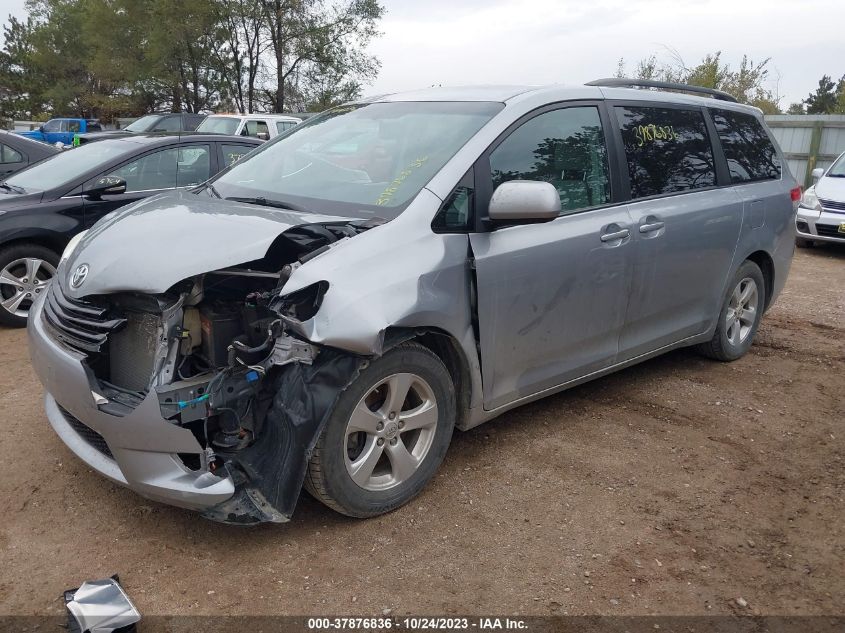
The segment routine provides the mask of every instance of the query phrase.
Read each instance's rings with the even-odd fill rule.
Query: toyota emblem
[[[89,269],[88,264],[82,264],[77,267],[72,276],[70,280],[70,286],[75,289],[80,287],[83,283],[88,275]]]

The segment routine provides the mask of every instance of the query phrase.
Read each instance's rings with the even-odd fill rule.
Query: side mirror
[[[814,183],[818,181],[824,174],[825,169],[821,168],[814,168],[811,173]]]
[[[536,181],[522,181],[516,180],[501,184],[495,189],[489,205],[489,219],[497,221],[503,220],[512,221],[528,221],[537,220],[546,221],[558,217],[561,211],[560,197],[555,187],[548,182]]]
[[[126,192],[127,184],[125,180],[121,178],[112,176],[104,176],[94,183],[93,187],[87,190],[86,194],[95,199],[97,199],[105,195],[118,195]]]
[[[270,136],[268,132],[258,132],[256,135],[257,138],[261,140],[265,141],[269,140]]]

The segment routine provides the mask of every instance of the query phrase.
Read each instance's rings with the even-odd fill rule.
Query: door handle
[[[626,238],[630,235],[630,231],[627,229],[623,229],[618,231],[602,234],[600,238],[602,242],[610,242]]]
[[[659,230],[665,226],[665,223],[662,221],[658,221],[652,223],[644,224],[639,227],[639,233],[646,233]]]

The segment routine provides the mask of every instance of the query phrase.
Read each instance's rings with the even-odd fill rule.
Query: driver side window
[[[510,134],[490,155],[491,176],[494,188],[503,183],[514,180],[546,181],[555,186],[560,197],[563,215],[610,202],[609,172],[606,145],[598,109],[594,106],[557,109],[541,114],[526,122]]]
[[[122,166],[108,174],[108,176],[122,178],[127,182],[126,192],[176,188],[178,157],[178,148],[171,148],[165,150],[154,152]]]

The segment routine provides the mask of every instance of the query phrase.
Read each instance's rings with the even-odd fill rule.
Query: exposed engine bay
[[[184,280],[163,295],[108,295],[108,309],[117,325],[102,348],[88,355],[86,363],[98,388],[94,393],[99,409],[120,417],[139,405],[153,389],[157,394],[162,418],[191,431],[204,453],[177,455],[186,468],[209,478],[230,475],[236,484],[236,496],[205,514],[221,522],[240,523],[287,520],[296,504],[309,453],[337,395],[353,380],[367,359],[346,352],[317,346],[297,336],[291,327],[316,315],[329,283],[320,282],[285,295],[284,286],[295,270],[337,243],[381,222],[298,225],[279,236],[262,259]]]

